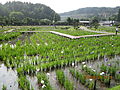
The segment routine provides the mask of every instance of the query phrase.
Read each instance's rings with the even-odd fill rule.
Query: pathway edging
[[[102,34],[89,35],[75,36],[71,35],[58,32],[54,31],[19,31],[24,33],[27,32],[25,33],[38,32],[50,32],[50,33],[58,35],[64,37],[72,39],[77,39],[81,38],[94,37],[107,36],[115,35],[115,33],[104,32],[96,31],[95,31],[88,29],[87,28],[82,26],[81,28],[80,26],[80,29],[91,32],[101,33]],[[120,35],[119,33],[118,35]]]

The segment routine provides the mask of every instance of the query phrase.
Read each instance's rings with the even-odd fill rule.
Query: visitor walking
[[[116,36],[118,32],[118,27],[116,27]]]
[[[3,28],[3,25],[0,26]]]

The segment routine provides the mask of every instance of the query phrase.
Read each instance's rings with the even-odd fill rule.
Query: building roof
[[[81,23],[90,23],[90,21],[78,21]]]

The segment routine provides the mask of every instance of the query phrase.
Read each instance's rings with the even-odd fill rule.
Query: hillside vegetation
[[[117,15],[118,11],[120,7],[113,8],[107,7],[99,7],[101,8],[97,7],[88,7],[86,8],[81,8],[77,10],[72,11],[63,13],[60,14],[62,20],[63,19],[64,19],[68,17],[77,18],[90,18],[94,16],[103,17],[100,19],[106,19],[107,17],[107,19],[112,16],[116,17],[114,16]]]
[[[17,1],[12,1],[14,2],[8,2],[4,4],[5,5],[0,4],[0,22],[1,20],[0,24],[9,24],[16,25],[20,25],[24,23],[25,24],[33,25],[34,24],[39,24],[41,19],[47,19],[47,21],[60,20],[60,16],[53,10],[49,7],[45,5],[41,4],[36,4],[25,2],[25,3]]]

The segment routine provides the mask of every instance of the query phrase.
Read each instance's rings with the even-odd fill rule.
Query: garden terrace
[[[49,27],[48,31],[46,30],[44,30],[45,27],[44,26],[42,31],[40,29],[43,27],[37,27],[37,29],[34,28],[29,31],[21,31],[19,32],[26,33],[33,33],[40,32],[38,33],[43,32],[48,32],[61,36],[66,37],[72,39],[76,39],[88,37],[92,37],[107,36],[111,35],[109,36],[114,35],[116,34],[113,33],[101,32],[89,30],[82,30],[78,29],[78,30],[75,29],[70,27],[67,29],[63,29],[60,27],[55,28]],[[84,28],[83,26],[82,28]]]
[[[98,66],[100,67],[96,68],[98,70],[98,74],[100,74],[103,69],[99,68],[103,65],[101,64],[97,65],[96,63],[101,61],[97,61],[97,57],[102,58],[110,56],[119,55],[120,53],[120,44],[119,39],[120,41],[120,36],[118,35],[107,36],[99,37],[85,38],[75,39],[71,39],[59,36],[60,35],[53,34],[48,32],[34,32],[29,38],[25,37],[23,41],[21,40],[16,41],[14,44],[8,43],[2,43],[0,46],[0,57],[1,61],[5,64],[6,68],[11,68],[11,70],[14,69],[16,70],[18,79],[19,79],[18,84],[21,89],[24,87],[33,89],[35,88],[31,86],[30,81],[26,76],[27,75],[33,76],[36,77],[37,75],[37,79],[36,83],[40,90],[40,88],[44,88],[46,90],[47,86],[51,90],[54,86],[55,90],[58,89],[55,87],[61,87],[64,90],[68,84],[72,85],[74,89],[75,85],[74,83],[78,80],[76,78],[72,84],[68,74],[64,74],[67,73],[71,74],[68,71],[76,68],[77,72],[82,73],[80,72],[90,75],[94,72],[91,72],[92,69],[96,69],[94,67]],[[119,75],[114,76],[114,73],[110,70],[114,70],[113,68],[115,68],[119,68],[119,63],[120,59],[117,59],[112,66],[112,68],[107,67],[109,71],[107,74],[111,73],[113,78],[113,81],[117,82]],[[58,68],[60,73],[62,72],[63,77],[65,77],[67,81],[65,83],[67,84],[63,84],[60,86],[60,84],[61,80],[58,80],[57,75],[58,77],[60,76],[56,74]],[[94,83],[89,85],[89,82],[85,82],[88,83],[85,85],[78,81],[78,85],[80,85],[86,90],[93,87]],[[95,62],[93,68],[89,70],[89,66],[87,61]],[[87,69],[80,67],[83,66],[81,62],[85,62],[84,61],[86,62],[86,67],[88,67]],[[33,30],[39,29],[37,30],[39,31],[43,31],[41,27],[37,27]],[[47,28],[50,29],[45,31],[50,31],[52,27],[43,27],[43,29]],[[52,74],[53,72],[56,77],[51,77],[50,79],[51,72]],[[98,80],[98,82],[102,83],[103,81],[102,80]],[[21,30],[23,31],[27,31],[29,27],[27,27],[26,30]],[[51,85],[51,80],[55,81]],[[60,31],[56,29],[54,31],[58,32]],[[9,86],[5,85],[7,88],[11,88]],[[107,62],[111,64],[114,62],[110,61],[112,62]],[[117,85],[116,82],[113,86]],[[78,33],[78,30],[74,32]],[[72,78],[75,75],[71,75]],[[57,83],[60,83],[56,85],[53,85]],[[109,87],[105,86],[103,87],[107,88]],[[115,72],[119,71],[117,69]],[[116,67],[113,66],[117,65],[116,66]],[[99,86],[98,83],[97,86]],[[77,90],[79,90],[78,87]],[[13,32],[16,33],[18,32]],[[42,80],[42,85],[41,83]],[[23,83],[26,82],[25,84]],[[0,88],[1,89],[2,85]]]
[[[95,28],[90,28],[91,30],[94,30],[94,31],[100,31],[100,32],[109,32],[109,33],[115,33],[116,32],[116,27],[115,26],[99,26],[98,29],[95,29]],[[120,31],[118,33],[120,32]],[[120,30],[120,29],[119,30]]]

